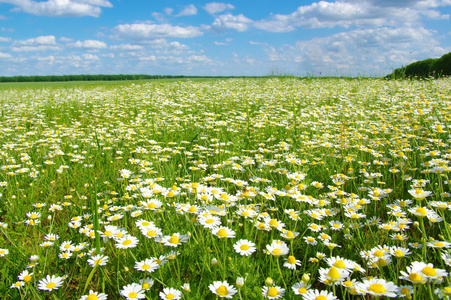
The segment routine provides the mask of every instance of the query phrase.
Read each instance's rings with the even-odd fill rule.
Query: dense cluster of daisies
[[[10,89],[1,92],[0,148],[0,256],[2,277],[0,292],[13,298],[74,297],[78,299],[200,299],[209,298],[330,300],[365,297],[451,298],[451,287],[448,277],[451,266],[450,183],[448,176],[451,151],[448,145],[451,114],[451,81],[447,79],[425,82],[370,80],[288,80],[267,79],[196,82],[149,83],[80,89]]]

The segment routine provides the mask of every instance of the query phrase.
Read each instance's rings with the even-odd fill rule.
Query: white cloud
[[[236,7],[231,4],[227,3],[210,2],[212,3],[208,3],[203,7],[205,11],[206,11],[210,14],[214,14],[222,12],[226,10],[234,9]]]
[[[342,27],[347,28],[351,26],[366,27],[395,26],[411,26],[420,20],[422,14],[429,18],[438,19],[448,19],[449,15],[442,15],[439,11],[431,10],[428,11],[427,8],[443,5],[437,0],[426,0],[422,1],[414,0],[399,0],[395,1],[389,0],[343,0],[334,2],[321,1],[312,3],[313,4],[298,7],[296,11],[287,15],[275,14],[266,19],[258,21],[253,24],[256,28],[272,32],[286,32],[295,30],[296,27],[307,28],[323,28]]]
[[[169,7],[165,8],[164,7],[164,11],[166,15],[171,15],[173,13],[174,9]]]
[[[88,60],[100,60],[98,56],[97,55],[89,54],[84,54],[82,55],[83,59]]]
[[[13,40],[9,37],[1,37],[0,35],[0,42],[9,42]]]
[[[74,40],[75,39],[65,37],[61,37],[60,39],[59,37],[59,41],[65,43],[73,42]]]
[[[29,0],[0,0],[0,2],[8,3],[17,6],[16,10],[35,15],[53,17],[75,17],[88,16],[99,17],[102,11],[100,7],[112,7],[112,5],[109,1],[101,0],[50,0],[42,2],[38,2]]]
[[[8,53],[4,53],[0,52],[0,59],[7,59],[13,57]]]
[[[47,51],[51,51],[49,50],[56,51],[61,50],[61,47],[59,46],[44,45],[30,46],[25,45],[23,46],[13,46],[11,49],[16,52],[26,52],[43,51],[41,52]]]
[[[215,19],[211,26],[207,26],[206,28],[212,29],[218,31],[223,31],[227,29],[233,29],[240,32],[246,31],[253,22],[252,20],[248,18],[241,14],[239,15],[224,14],[217,17]]]
[[[39,36],[34,38],[30,38],[26,40],[19,40],[14,42],[14,45],[27,45],[25,46],[34,45],[56,45],[56,40],[55,36],[51,35],[49,36]]]
[[[177,17],[182,16],[189,16],[196,15],[198,11],[195,5],[191,4],[185,6],[183,10],[178,14],[176,15]]]
[[[215,41],[214,44],[218,46],[225,46],[229,44],[225,42],[221,42]]]
[[[110,49],[120,51],[134,51],[143,49],[143,46],[139,45],[127,44],[119,44],[121,45],[116,45],[110,46]]]
[[[119,39],[124,39],[145,40],[161,38],[189,38],[198,37],[204,34],[197,28],[192,26],[184,27],[177,26],[173,26],[169,24],[152,24],[136,23],[134,24],[122,24],[117,26],[112,29],[113,37]]]
[[[298,41],[293,45],[286,45],[278,49],[271,47],[267,49],[268,59],[274,63],[291,67],[296,66],[298,72],[312,72],[317,75],[321,72],[326,75],[346,75],[370,74],[383,75],[391,72],[392,68],[397,68],[402,64],[407,65],[415,60],[441,56],[448,51],[440,46],[439,42],[435,40],[431,32],[421,27],[413,28],[392,28],[384,27],[373,29],[361,29],[335,34],[331,36],[304,41]]]
[[[77,41],[74,43],[69,44],[68,46],[76,48],[95,49],[103,49],[107,48],[107,44],[104,42],[96,40],[87,40],[83,41]]]

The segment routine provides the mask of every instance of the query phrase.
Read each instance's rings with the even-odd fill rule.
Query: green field
[[[261,78],[257,79],[171,80],[112,82],[0,83],[0,292],[4,299],[90,299],[187,299],[337,299],[382,299],[389,297],[432,299],[450,296],[451,238],[449,163],[450,159],[451,79],[390,81],[381,79]]]

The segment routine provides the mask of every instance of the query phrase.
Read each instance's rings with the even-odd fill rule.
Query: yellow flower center
[[[31,276],[29,275],[25,275],[23,278],[23,279],[25,282],[29,282],[31,280]]]
[[[314,238],[307,238],[307,241],[310,242],[314,242],[315,241]]]
[[[126,240],[121,243],[125,246],[132,244],[131,243],[133,242],[130,240]]]
[[[222,285],[216,290],[216,293],[220,296],[224,296],[228,295],[228,291],[226,286]]]
[[[335,267],[331,267],[331,268],[327,274],[328,277],[332,280],[336,280],[340,279],[340,276],[338,271]]]
[[[94,263],[97,265],[101,264],[102,262],[102,260],[101,259],[97,259],[97,261],[96,259]]]
[[[113,234],[112,231],[106,231],[105,230],[104,235],[108,237],[112,235]]]
[[[139,295],[137,293],[133,291],[134,292],[129,293],[128,298],[134,299]]]
[[[244,216],[249,216],[249,212],[245,211],[243,211],[241,215]]]
[[[300,294],[305,294],[307,291],[307,289],[303,288],[299,288],[298,291]]]
[[[51,282],[47,284],[46,287],[46,288],[51,289],[52,289],[57,285],[55,283]]]
[[[240,246],[240,249],[244,251],[248,250],[249,248],[249,246],[245,244],[244,244]]]
[[[278,227],[279,225],[277,220],[275,219],[271,219],[269,223],[269,225],[273,226],[274,227]]]
[[[394,253],[395,256],[398,257],[403,257],[404,255],[404,253],[400,250],[396,250]]]
[[[174,192],[170,191],[167,193],[167,197],[174,197],[175,193],[174,195]]]
[[[422,269],[422,273],[426,275],[426,276],[430,276],[431,277],[436,275],[437,273],[435,269],[431,267],[426,267]]]
[[[433,246],[440,247],[444,247],[444,243],[442,242],[437,242],[433,244],[435,245]]]
[[[174,295],[170,293],[171,294],[167,294],[166,297],[166,299],[173,299],[175,296]]]
[[[353,282],[351,281],[345,281],[343,284],[347,287],[352,287],[353,286]]]
[[[90,300],[98,300],[98,298],[95,294],[91,294],[85,299]]]
[[[178,236],[174,235],[173,234],[169,240],[170,243],[173,244],[178,244],[179,242],[180,241]]]
[[[327,300],[327,297],[326,297],[322,295],[318,296],[313,300]]]
[[[342,260],[338,260],[332,265],[335,267],[340,269],[344,269],[345,268],[345,264]]]
[[[275,248],[272,252],[272,254],[276,256],[280,256],[282,252],[281,249],[277,248]]]
[[[378,250],[374,252],[374,256],[379,257],[383,257],[384,255],[383,251],[379,250]]]
[[[152,202],[148,204],[148,208],[152,209],[156,208],[156,204]]]
[[[147,270],[150,269],[150,265],[144,264],[142,267],[143,270]]]
[[[380,284],[374,283],[376,284],[371,284],[369,288],[367,289],[370,291],[374,293],[375,294],[384,294],[386,291],[385,287],[381,284]]]
[[[416,213],[420,214],[421,217],[423,217],[427,215],[427,211],[422,207],[418,207],[416,210]]]
[[[144,282],[142,285],[142,288],[146,290],[150,288],[150,285],[148,283]]]
[[[404,287],[405,288],[402,288],[400,292],[401,292],[402,295],[406,295],[410,294],[409,289],[408,289]]]
[[[268,296],[273,297],[277,296],[279,293],[278,289],[274,287],[271,287],[268,291]]]
[[[418,283],[423,281],[422,277],[417,273],[411,273],[408,277],[410,281],[414,283]]]
[[[217,235],[220,237],[227,237],[228,235],[227,229],[226,231],[224,228],[220,228],[222,229],[218,230]]]
[[[157,234],[158,233],[154,230],[150,230],[147,232],[147,236],[152,237],[156,236]]]
[[[296,264],[296,258],[293,256],[289,256],[287,260],[288,263],[292,264]]]

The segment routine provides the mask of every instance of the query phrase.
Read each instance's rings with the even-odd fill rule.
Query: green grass
[[[451,264],[448,250],[427,246],[428,241],[439,243],[451,240],[449,221],[449,128],[451,101],[451,80],[417,81],[387,81],[380,79],[285,78],[191,80],[166,80],[131,82],[76,82],[0,84],[0,194],[1,237],[0,242],[0,293],[7,299],[79,299],[90,290],[108,294],[108,299],[120,299],[125,286],[150,277],[154,283],[145,294],[146,299],[157,299],[164,288],[176,288],[184,299],[217,299],[208,287],[219,280],[236,287],[237,277],[247,278],[234,299],[263,299],[262,289],[267,281],[269,293],[286,288],[284,299],[300,298],[291,289],[301,283],[304,274],[310,274],[307,289],[327,291],[341,299],[372,298],[353,294],[355,290],[339,284],[333,287],[321,274],[331,275],[344,264],[352,264],[344,281],[355,287],[372,277],[394,283],[397,287],[412,286],[414,299],[425,299],[449,286],[448,276],[413,285],[402,276],[415,262],[433,264],[433,269],[414,269],[416,273],[448,272]],[[41,290],[38,283],[48,275],[65,276],[60,287],[52,291]],[[240,239],[255,243],[256,251],[249,256],[241,256],[233,247]],[[153,273],[136,270],[135,264],[151,258],[164,262]],[[118,249],[120,235],[138,238],[138,245],[128,249]],[[108,257],[108,263],[93,268],[87,261],[99,252]],[[19,289],[11,288],[25,269],[34,275]],[[69,251],[70,259],[60,258],[64,253],[59,246],[68,241],[80,251]],[[218,220],[224,230],[205,228],[202,219]],[[45,236],[51,233],[59,236],[52,246],[44,247]],[[283,266],[288,257],[298,263],[295,271]],[[138,220],[152,222],[156,228],[139,229]],[[415,200],[415,188],[428,194],[424,200]],[[152,230],[161,233],[161,240],[145,237]],[[33,254],[39,257],[34,267],[26,269]],[[264,252],[273,250],[279,240],[280,256]],[[405,248],[411,251],[403,258],[394,255]],[[424,219],[416,216],[423,208],[430,212]],[[117,240],[100,236],[111,230]],[[181,289],[187,282],[190,286],[190,293]],[[183,242],[175,247],[177,233]],[[287,230],[295,234],[293,239],[287,237]],[[380,286],[374,284],[371,289],[381,291]],[[225,231],[230,238],[219,238]],[[424,247],[416,250],[414,242]]]

